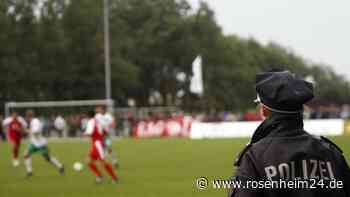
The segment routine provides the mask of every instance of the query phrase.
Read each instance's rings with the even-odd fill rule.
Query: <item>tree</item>
[[[252,101],[255,97],[254,85],[256,73],[274,68],[288,69],[297,74],[301,79],[311,75],[316,81],[316,96],[315,103],[333,102],[338,104],[347,103],[350,96],[350,83],[325,65],[309,63],[292,51],[276,43],[263,45],[252,38],[244,39],[236,35],[224,35],[215,18],[215,12],[205,3],[201,3],[198,10],[192,10],[186,0],[110,0],[110,11],[112,98],[117,101],[117,106],[126,106],[129,98],[135,99],[138,106],[150,106],[149,98],[154,92],[159,93],[164,101],[161,105],[174,105],[177,99],[177,92],[181,90],[185,92],[181,106],[186,110],[212,110],[243,111],[253,107]],[[86,99],[105,99],[104,60],[103,1],[69,0],[24,0],[22,1],[0,1],[0,42],[4,47],[0,47],[0,102],[12,101]],[[198,54],[203,57],[204,95],[199,97],[190,93],[189,88],[193,61]],[[179,73],[185,73],[186,77],[185,81],[178,81],[176,77]]]

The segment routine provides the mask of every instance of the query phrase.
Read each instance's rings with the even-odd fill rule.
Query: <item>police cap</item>
[[[256,101],[260,102],[264,105],[270,110],[274,112],[285,113],[298,113],[302,112],[304,104],[313,99],[314,96],[313,91],[313,84],[303,80],[295,78],[295,75],[288,71],[282,71],[280,72],[265,72],[257,74],[256,79],[256,90],[258,97]]]

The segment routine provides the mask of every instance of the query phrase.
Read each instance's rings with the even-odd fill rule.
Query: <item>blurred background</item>
[[[313,134],[330,136],[343,149],[346,159],[350,156],[349,134],[350,130],[350,61],[348,53],[350,26],[349,2],[345,0],[333,1],[271,0],[267,1],[241,0],[0,0],[0,124],[11,111],[16,111],[23,116],[26,110],[33,109],[44,124],[44,135],[50,138],[50,146],[67,168],[67,176],[58,177],[43,161],[34,158],[38,171],[37,176],[30,181],[24,180],[24,169],[11,171],[10,148],[6,142],[6,130],[0,126],[0,165],[1,172],[0,183],[0,196],[93,196],[110,195],[131,196],[211,196],[226,195],[226,190],[198,190],[194,184],[196,178],[205,176],[211,180],[231,177],[233,160],[263,119],[253,101],[256,97],[255,88],[255,75],[259,72],[275,69],[289,69],[298,77],[314,83],[315,97],[304,109],[305,129]],[[102,187],[93,187],[92,175],[73,172],[71,167],[74,162],[84,161],[88,148],[88,143],[82,143],[81,137],[88,121],[86,112],[98,105],[105,106],[115,118],[110,130],[116,141],[114,145],[122,166],[118,172],[122,181],[116,186],[106,184]],[[157,138],[144,140],[134,140],[128,138]]]
[[[116,118],[116,135],[127,136],[132,135],[133,128],[139,121],[164,120],[181,116],[188,116],[195,120],[208,122],[225,121],[262,120],[253,103],[255,97],[254,82],[256,73],[276,68],[288,69],[315,84],[316,97],[305,111],[305,117],[313,119],[341,118],[345,119],[350,117],[350,90],[347,60],[342,46],[347,43],[343,34],[349,30],[343,22],[347,18],[341,10],[344,5],[334,5],[340,9],[328,9],[327,3],[314,4],[309,2],[304,4],[287,1],[262,2],[254,3],[250,1],[242,3],[234,1],[136,0],[86,1],[82,0],[12,0],[0,2],[0,90],[0,111],[6,112],[5,106],[6,102],[22,102],[87,100],[108,99],[114,101],[113,112]],[[37,110],[46,123],[48,134],[54,127],[54,120],[61,116],[64,120],[70,137],[78,135],[86,107],[43,107],[37,106]],[[339,47],[335,46],[331,48],[329,43],[339,43]],[[109,39],[105,40],[106,30],[109,34]],[[107,22],[103,20],[103,16],[107,17]]]

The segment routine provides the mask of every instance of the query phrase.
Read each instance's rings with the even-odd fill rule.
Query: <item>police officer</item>
[[[340,149],[334,144],[326,138],[313,136],[303,130],[303,105],[313,98],[313,84],[296,78],[290,71],[282,71],[280,72],[267,72],[256,75],[256,89],[258,96],[257,101],[260,105],[260,110],[265,119],[253,134],[250,142],[237,158],[235,164],[236,168],[236,175],[233,180],[240,181],[243,185],[250,181],[262,181],[263,185],[252,184],[245,185],[245,189],[232,186],[229,196],[233,197],[258,197],[262,196],[267,197],[321,197],[325,196],[330,197],[341,197],[350,196],[350,171]],[[289,181],[298,180],[305,180],[309,184],[302,186],[281,184],[271,185],[272,181],[281,182],[281,180]],[[339,184],[336,189],[329,189],[334,186],[328,184],[335,179]],[[271,184],[266,184],[269,180]]]

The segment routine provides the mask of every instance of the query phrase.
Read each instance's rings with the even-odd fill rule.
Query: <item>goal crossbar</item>
[[[8,116],[10,112],[10,108],[30,108],[49,107],[66,107],[77,106],[75,107],[84,106],[88,106],[105,105],[111,107],[115,104],[113,100],[71,100],[69,101],[48,101],[28,102],[9,102],[5,103],[5,115]]]

